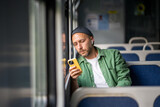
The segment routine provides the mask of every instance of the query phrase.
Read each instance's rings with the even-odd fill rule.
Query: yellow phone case
[[[68,63],[70,67],[76,66],[76,68],[80,69],[82,71],[78,62],[76,58],[75,58],[68,60]]]

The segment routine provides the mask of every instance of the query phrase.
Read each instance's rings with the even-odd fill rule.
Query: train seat
[[[146,57],[146,61],[160,61],[160,52],[158,53],[149,53]]]
[[[126,60],[124,61],[140,61],[139,56],[135,53],[121,53],[122,57]]]
[[[138,107],[138,103],[132,98],[131,97],[115,96],[111,97],[113,96],[105,96],[107,97],[102,96],[100,97],[88,97],[83,99],[78,105],[78,107]]]
[[[132,79],[132,86],[160,86],[160,66],[156,63],[160,63],[159,61],[155,62],[151,61],[148,61],[144,62],[139,62],[132,64],[134,65],[130,64],[129,66],[131,79]]]
[[[125,60],[126,61],[145,61],[145,54],[142,52],[144,51],[138,50],[134,51],[120,51],[120,52],[122,56]]]
[[[148,61],[160,61],[160,51],[158,50],[135,50],[133,51],[120,51],[120,52],[125,60],[128,61],[143,61],[141,62]]]
[[[160,42],[149,42],[151,43],[146,43],[143,48],[143,51],[147,52],[146,59],[145,57],[146,61],[160,61],[160,52],[159,48],[157,49],[153,49],[150,51],[146,51],[147,49],[146,50],[147,46],[149,46],[153,45],[151,46],[160,45]],[[154,48],[155,48],[155,47],[154,46]]]
[[[157,99],[158,94],[159,96],[160,91],[160,87],[123,87],[113,87],[111,88],[79,88],[75,91],[71,97],[71,107],[153,107],[153,104],[157,106],[158,104],[159,106],[159,102]]]
[[[103,49],[118,49],[119,51],[123,51],[138,50],[143,50],[144,45],[148,43],[147,39],[143,37],[132,37],[129,41],[128,43],[113,44],[95,44],[95,46],[96,46]],[[153,50],[153,46],[151,45],[147,45],[145,50]]]

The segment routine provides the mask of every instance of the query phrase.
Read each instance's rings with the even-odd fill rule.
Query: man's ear
[[[93,40],[94,42],[94,40],[93,36],[90,36],[90,40]]]

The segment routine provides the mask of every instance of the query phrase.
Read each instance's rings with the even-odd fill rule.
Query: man
[[[78,27],[72,31],[72,42],[75,48],[79,54],[80,56],[79,55],[78,61],[81,67],[82,71],[81,71],[75,67],[71,67],[69,70],[72,80],[72,89],[73,91],[79,87],[113,87],[130,86],[131,84],[131,79],[129,73],[129,69],[128,69],[125,61],[122,57],[118,50],[112,49],[100,49],[96,47],[94,47],[94,39],[93,35],[90,30],[84,27]]]

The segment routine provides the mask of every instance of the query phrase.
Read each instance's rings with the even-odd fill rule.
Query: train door
[[[67,19],[68,13],[65,13],[65,5],[66,1],[62,0],[49,0],[43,1],[39,0],[35,1],[36,0],[31,0],[30,21],[31,40],[32,46],[31,45],[32,53],[32,60],[33,68],[32,66],[33,76],[33,87],[34,91],[33,100],[33,106],[43,107],[47,106],[52,107],[62,107],[65,105],[64,100],[65,100],[64,89],[64,72],[66,60],[68,59],[68,44],[68,24]]]

